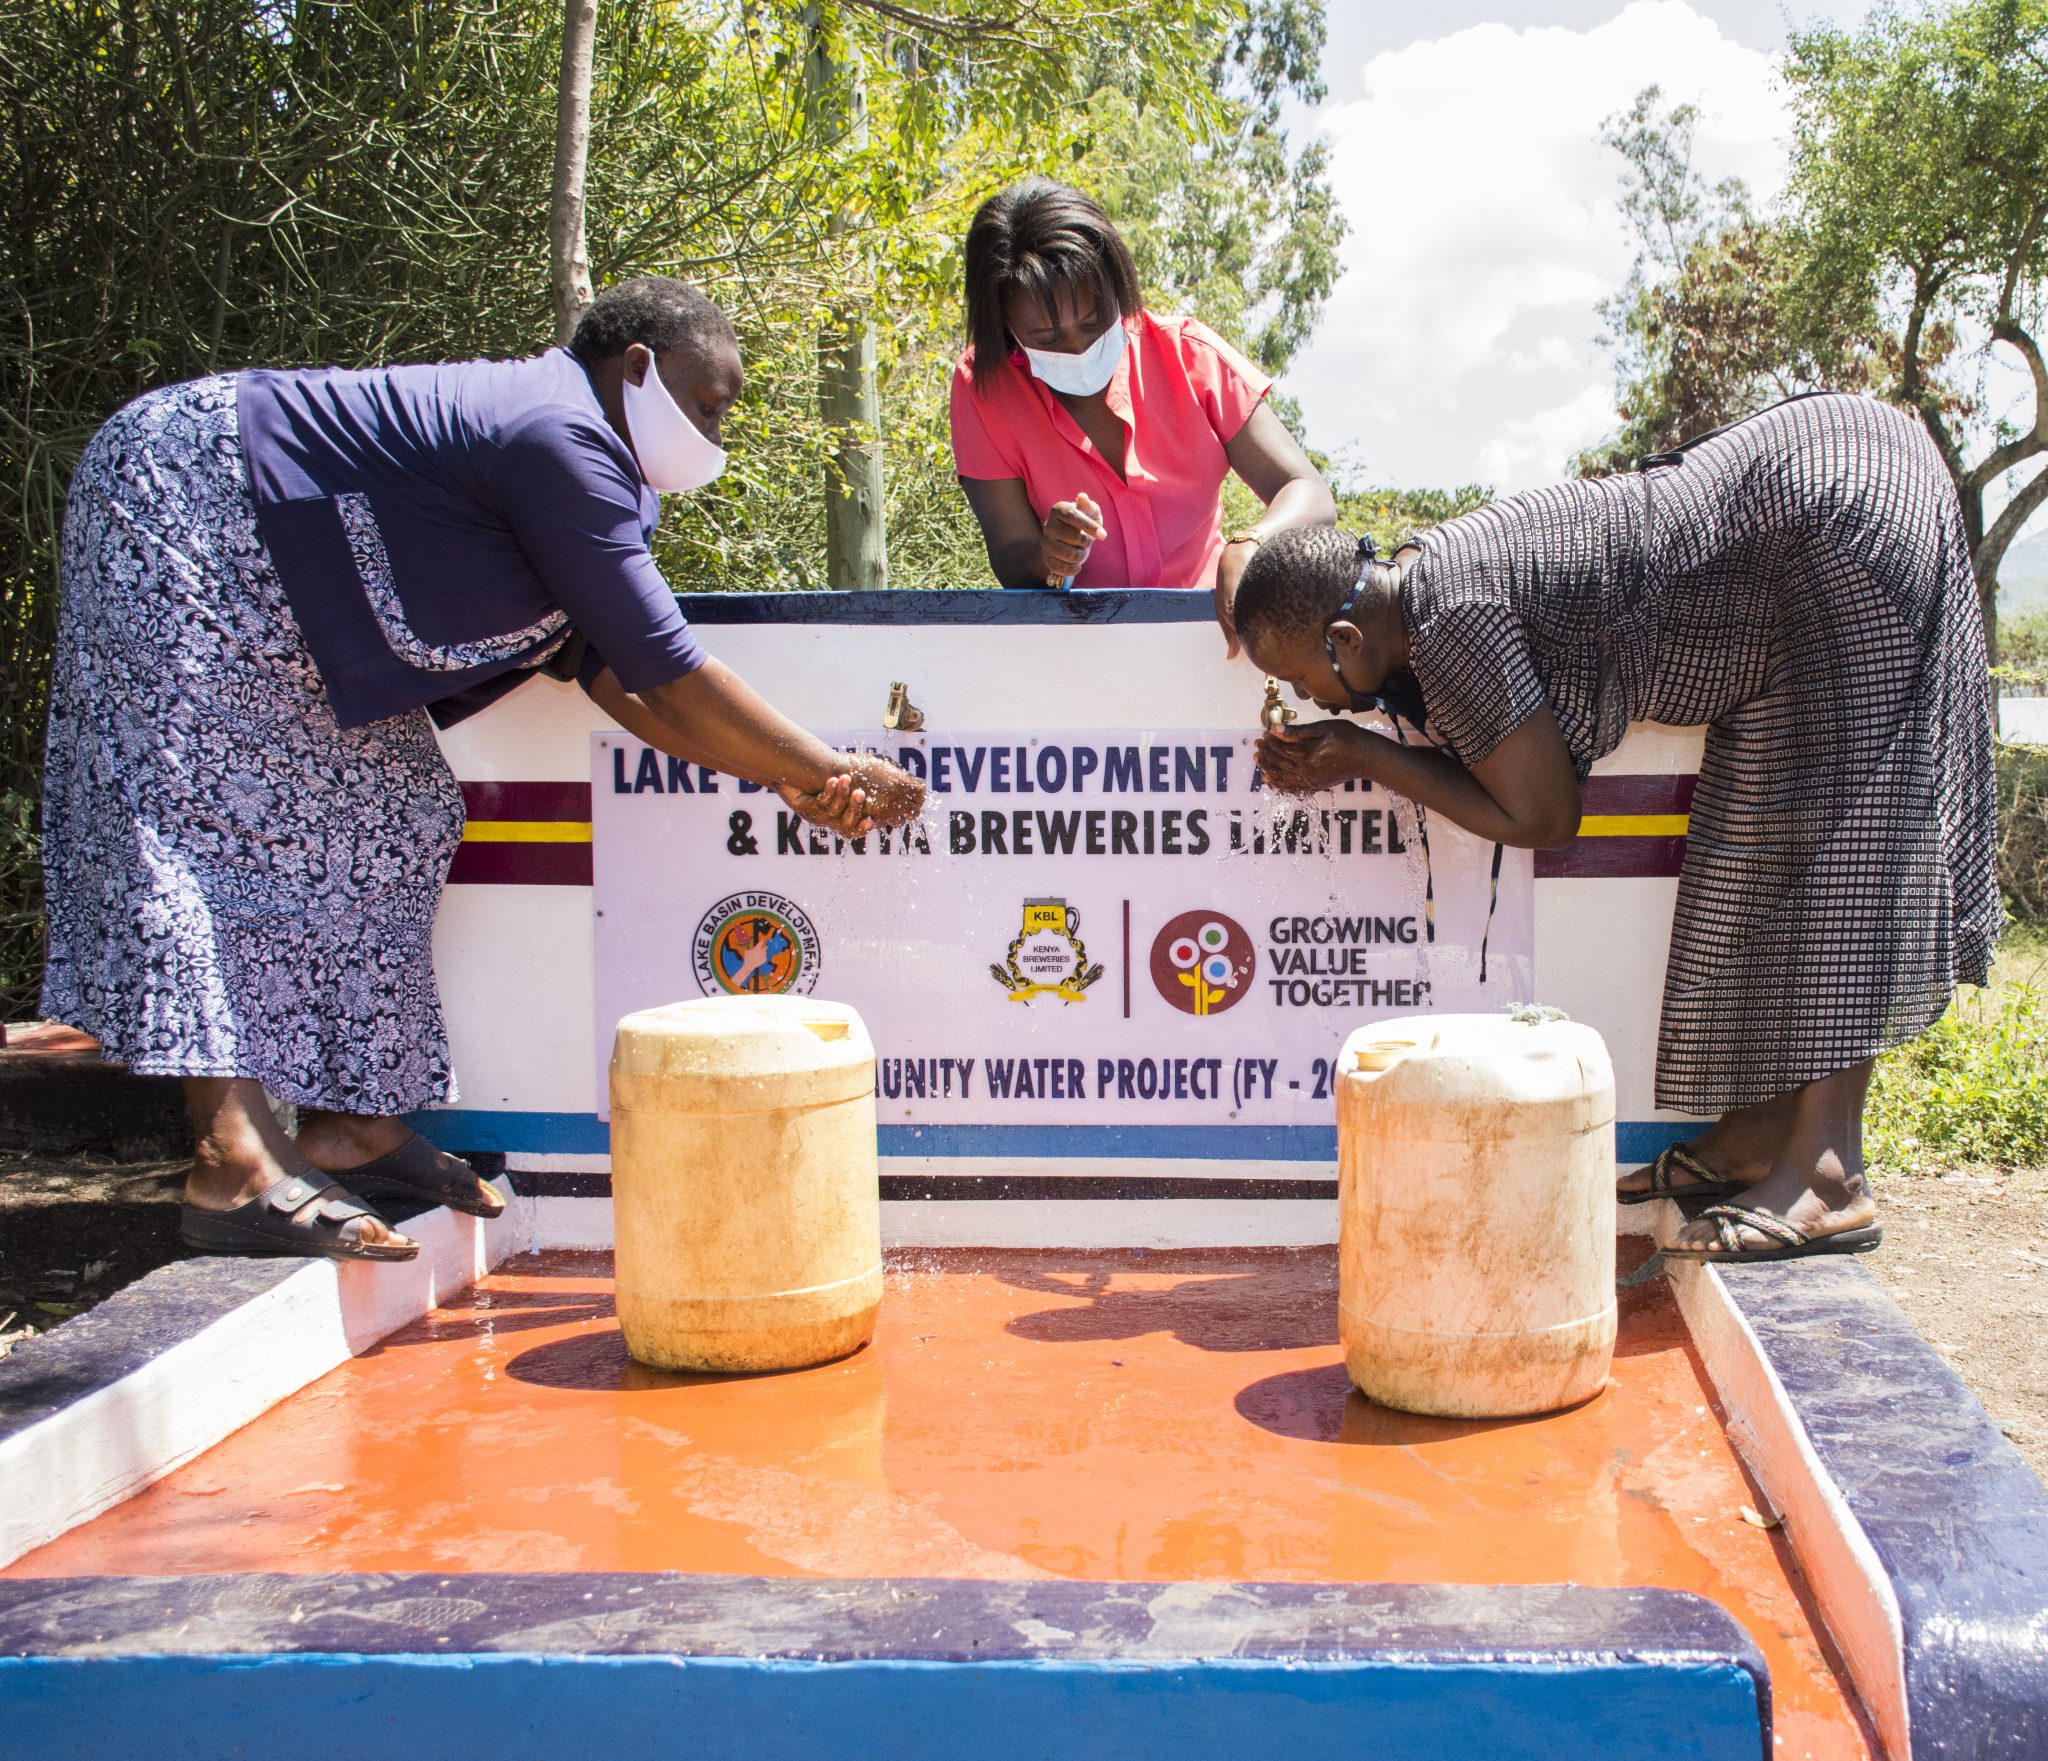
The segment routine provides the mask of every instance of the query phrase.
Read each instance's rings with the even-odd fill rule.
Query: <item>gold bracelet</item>
[[[1245,528],[1229,534],[1224,540],[1225,546],[1248,543],[1255,546],[1263,544],[1263,535],[1253,529]]]

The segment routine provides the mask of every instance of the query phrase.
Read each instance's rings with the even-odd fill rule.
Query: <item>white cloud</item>
[[[1331,145],[1334,184],[1352,227],[1345,268],[1314,340],[1288,376],[1286,389],[1301,401],[1313,445],[1344,454],[1375,480],[1415,486],[1485,481],[1510,491],[1562,476],[1573,453],[1614,428],[1611,361],[1597,345],[1596,303],[1624,281],[1635,249],[1618,212],[1620,160],[1597,141],[1601,123],[1649,83],[1702,108],[1696,160],[1710,179],[1739,174],[1764,199],[1782,187],[1785,113],[1774,57],[1736,42],[1684,0],[1639,0],[1605,23],[1582,30],[1485,24],[1372,57],[1363,70],[1363,99],[1326,105],[1318,118]]]

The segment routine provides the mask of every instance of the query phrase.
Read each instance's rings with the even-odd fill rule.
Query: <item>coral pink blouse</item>
[[[1032,375],[1021,351],[1011,352],[1010,370],[982,389],[971,380],[972,348],[957,362],[951,385],[952,442],[958,475],[977,480],[1020,479],[1041,521],[1055,503],[1087,492],[1102,510],[1107,537],[1095,545],[1075,581],[1077,587],[1213,587],[1222,545],[1219,492],[1229,466],[1225,450],[1271,387],[1268,377],[1209,328],[1193,318],[1140,314],[1125,321],[1130,340],[1107,390],[1107,401],[1128,429],[1124,477],[1118,475],[1055,396]]]

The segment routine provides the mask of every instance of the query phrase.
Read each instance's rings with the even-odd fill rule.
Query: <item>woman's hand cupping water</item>
[[[1365,774],[1380,736],[1351,722],[1333,719],[1270,731],[1257,743],[1258,764],[1268,786],[1292,794],[1314,794]]]
[[[925,803],[925,784],[888,761],[872,755],[852,755],[845,771],[830,777],[814,792],[786,782],[777,788],[782,799],[799,816],[847,838],[863,837],[877,825],[896,826],[916,817]]]

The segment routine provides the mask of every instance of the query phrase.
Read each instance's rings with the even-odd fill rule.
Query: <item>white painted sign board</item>
[[[991,731],[838,739],[887,752],[927,779],[930,805],[916,825],[851,844],[801,822],[775,795],[669,759],[616,730],[591,736],[597,1095],[614,1023],[634,1010],[690,997],[796,990],[854,1005],[875,1038],[885,1154],[974,1147],[961,1130],[1008,1155],[1051,1153],[1077,1128],[1115,1128],[1178,1154],[1256,1155],[1287,1138],[1326,1146],[1332,1130],[1332,1061],[1345,1035],[1364,1022],[1417,1012],[1498,1009],[1533,996],[1532,867],[1528,851],[1504,852],[1494,893],[1494,848],[1438,820],[1424,830],[1413,805],[1363,785],[1297,801],[1262,788],[1247,731]]]

